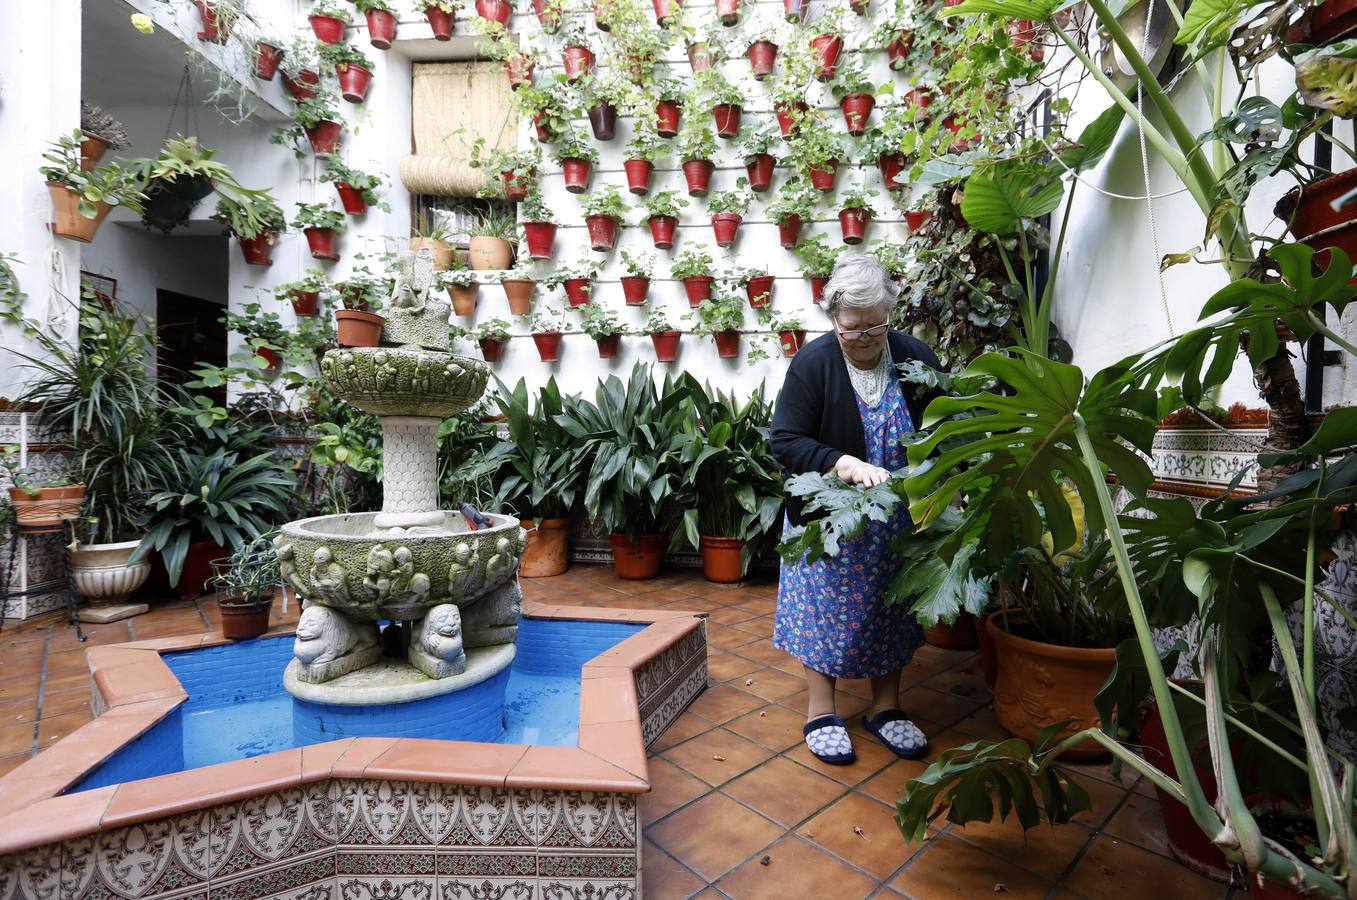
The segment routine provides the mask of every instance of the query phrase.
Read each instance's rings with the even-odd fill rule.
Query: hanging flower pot
[[[317,88],[320,83],[320,76],[318,72],[311,70],[303,70],[297,74],[295,79],[289,76],[287,72],[282,73],[284,86],[292,97],[300,103],[317,95]]]
[[[594,284],[593,279],[586,277],[565,278],[564,287],[568,303],[573,308],[578,308],[587,305],[591,302]]]
[[[1007,33],[1015,49],[1021,50],[1025,49],[1030,57],[1035,61],[1040,62],[1045,59],[1045,49],[1038,41],[1041,33],[1037,22],[1029,20],[1010,20],[1006,27]]]
[[[533,332],[532,337],[542,362],[559,362],[562,337],[561,332]]]
[[[679,5],[678,0],[652,0],[652,5],[655,13],[657,24],[662,27],[666,27],[672,19]]]
[[[712,113],[718,136],[724,138],[732,138],[738,135],[740,128],[742,109],[741,105],[721,103],[713,106]]]
[[[676,361],[678,353],[678,348],[681,332],[674,330],[659,332],[654,332],[650,335],[656,354],[657,362],[671,363]]]
[[[778,49],[777,44],[767,40],[759,40],[751,43],[747,51],[751,66],[751,70],[754,78],[761,81],[767,78],[773,73]]]
[[[643,276],[627,275],[620,278],[626,305],[631,306],[641,306],[647,301],[650,278]]]
[[[536,137],[539,142],[549,143],[553,142],[557,139],[558,135],[552,128],[546,113],[533,113],[532,120]]]
[[[1329,0],[1312,5],[1286,33],[1287,43],[1302,43],[1322,46],[1330,44],[1343,37],[1357,27],[1357,5],[1350,0]]]
[[[368,210],[364,192],[351,186],[346,182],[336,182],[336,186],[344,211],[351,215],[362,215]]]
[[[603,359],[611,359],[616,357],[619,349],[621,333],[613,333],[615,334],[603,335],[595,338],[596,344],[598,349],[599,357]]]
[[[854,245],[862,243],[866,228],[872,219],[872,210],[864,208],[850,208],[840,210],[838,215],[844,243]]]
[[[813,53],[814,71],[816,79],[822,82],[826,82],[832,79],[836,74],[844,44],[843,38],[836,34],[821,34],[813,38],[811,43]]]
[[[849,0],[849,6],[852,11],[859,16],[866,16],[870,6],[870,0]]]
[[[533,0],[533,7],[542,29],[548,33],[555,33],[560,26],[562,15],[561,5],[550,0]]]
[[[478,15],[485,19],[496,22],[506,27],[512,15],[512,5],[506,0],[475,0],[475,7]]]
[[[92,171],[110,147],[107,141],[92,135],[83,133],[80,144],[81,156],[80,170],[86,172]]]
[[[711,298],[711,287],[714,280],[712,276],[690,276],[682,279],[685,291],[690,307],[695,308],[702,302]]]
[[[381,332],[385,319],[377,314],[360,310],[339,309],[335,311],[337,333],[336,342],[342,347],[375,347],[379,345]]]
[[[789,137],[798,129],[798,119],[800,115],[809,111],[809,105],[803,101],[796,101],[792,103],[779,103],[775,108],[775,114],[781,134],[784,139]]]
[[[911,108],[922,110],[926,109],[931,105],[933,98],[932,92],[924,88],[914,88],[907,92],[905,96],[906,101]]]
[[[323,15],[312,15],[307,18],[315,35],[321,42],[332,46],[343,40],[346,27],[345,22],[339,18]]]
[[[715,7],[716,15],[723,26],[731,26],[737,23],[740,17],[740,0],[716,0]]]
[[[587,159],[570,157],[562,160],[563,174],[566,191],[577,194],[586,192],[590,182],[592,171],[592,162]]]
[[[703,197],[707,195],[714,167],[713,163],[708,160],[690,160],[683,162],[682,166],[687,184],[689,195],[697,197]]]
[[[281,63],[282,52],[281,48],[261,40],[256,43],[256,51],[254,63],[254,75],[263,80],[270,81],[274,79]]]
[[[897,71],[903,69],[907,64],[907,58],[913,47],[914,39],[912,32],[906,30],[898,33],[896,37],[889,42],[886,48],[890,68]]]
[[[80,193],[57,182],[47,182],[54,213],[54,220],[51,231],[57,235],[85,243],[90,242],[102,222],[111,210],[112,206],[101,201],[96,202],[96,216],[89,219],[79,213]]]
[[[510,202],[521,202],[526,199],[535,179],[536,169],[532,169],[527,172],[516,175],[512,170],[505,170],[501,172],[502,184],[506,200]]]
[[[255,237],[247,238],[236,235],[246,265],[261,266],[270,266],[273,262],[270,256],[270,250],[277,238],[274,232],[263,232]]]
[[[806,8],[808,4],[808,0],[783,0],[784,10],[784,16],[786,20],[791,23],[798,23],[802,21],[804,17]]]
[[[755,192],[764,192],[769,190],[776,160],[771,154],[761,152],[746,162],[747,174],[751,190]]]
[[[450,286],[449,293],[454,312],[457,316],[468,317],[474,315],[477,306],[479,289],[479,284],[474,282],[465,286],[454,284]]]
[[[296,316],[309,317],[317,315],[319,306],[319,291],[292,291],[289,295],[289,300]]]
[[[906,185],[898,179],[903,170],[905,162],[903,154],[894,154],[882,154],[878,159],[878,165],[881,173],[883,186],[888,190],[895,191],[901,189]]]
[[[703,41],[688,44],[687,53],[693,73],[708,71],[713,67],[714,58],[707,43]]]
[[[738,229],[742,219],[741,215],[733,213],[719,213],[711,215],[711,223],[717,245],[724,248],[732,247],[736,243]]]
[[[435,6],[431,6],[425,9],[425,15],[430,25],[435,39],[439,41],[450,41],[453,33],[455,18],[453,12],[446,12]]]
[[[531,86],[533,80],[534,64],[530,58],[520,54],[514,54],[507,58],[504,63],[511,89],[516,90],[523,86]]]
[[[268,347],[255,347],[254,354],[265,361],[265,368],[269,370],[276,370],[281,368],[282,360],[276,350]]]
[[[595,62],[595,55],[589,48],[581,46],[567,46],[563,52],[563,63],[565,74],[569,80],[574,81],[588,74]]]
[[[586,226],[593,250],[601,252],[610,252],[615,246],[617,237],[618,221],[610,216],[598,215],[591,215],[586,218]]]
[[[501,358],[508,338],[492,337],[483,337],[478,339],[478,344],[480,345],[484,359],[488,362],[498,362]]]
[[[775,279],[772,275],[750,277],[746,284],[746,289],[749,305],[753,308],[767,307],[771,302]]]
[[[649,218],[648,223],[651,232],[654,245],[657,249],[673,249],[677,220],[674,216],[654,216]]]
[[[308,227],[303,229],[311,254],[313,258],[338,261],[339,256],[335,248],[336,234],[335,229],[326,227]]]
[[[672,138],[678,134],[681,112],[681,106],[677,100],[659,100],[656,105],[657,122],[656,126],[658,135],[665,138]]]
[[[501,281],[511,315],[527,315],[531,310],[536,284],[532,279],[505,279]]]
[[[623,164],[628,184],[628,188],[631,193],[639,195],[644,195],[648,193],[650,180],[654,166],[650,160],[640,159],[626,159]]]
[[[343,63],[335,67],[342,97],[347,101],[353,103],[362,103],[369,89],[373,77],[371,71],[360,65],[349,63]]]
[[[808,166],[808,173],[813,187],[822,192],[828,193],[834,190],[838,164],[838,159],[833,159],[826,162],[823,168]]]
[[[860,135],[865,131],[867,123],[875,104],[874,95],[867,93],[845,95],[839,103],[850,135]]]
[[[807,332],[803,329],[779,331],[779,343],[784,357],[793,357],[805,343]]]
[[[557,231],[557,225],[553,222],[525,222],[524,225],[529,257],[533,259],[550,259],[553,254],[554,241]]]
[[[342,134],[342,127],[340,123],[328,120],[321,120],[310,128],[304,130],[314,151],[317,155],[332,154],[337,151]]]
[[[471,236],[468,245],[468,262],[471,268],[478,271],[508,269],[512,258],[512,247],[507,239],[485,235]]]
[[[203,28],[197,35],[198,39],[203,41],[224,44],[230,35],[230,26],[220,17],[216,0],[193,0],[194,4],[198,11]]]
[[[1275,214],[1289,225],[1289,230],[1297,239],[1304,239],[1327,229],[1346,224],[1357,217],[1357,205],[1341,205],[1335,208],[1333,204],[1357,187],[1357,167],[1343,172],[1320,179],[1292,189],[1276,204]]]
[[[606,33],[611,31],[611,25],[608,19],[607,10],[604,5],[600,0],[593,0],[592,7],[595,20],[595,25],[598,30]]]
[[[368,27],[370,44],[381,50],[388,50],[395,39],[398,21],[394,14],[381,9],[375,9],[365,12]]]
[[[601,102],[589,108],[588,116],[592,130],[596,139],[600,141],[611,141],[615,137],[617,114],[616,108],[612,104]]]
[[[908,231],[911,235],[920,232],[929,221],[931,217],[931,213],[924,210],[912,210],[905,213],[905,220]]]
[[[824,289],[828,280],[828,276],[810,276],[809,280],[811,288],[812,298],[813,303],[819,306],[823,301]]]
[[[728,359],[738,357],[740,348],[740,332],[736,330],[717,331],[714,336],[719,358]]]
[[[802,224],[801,216],[795,214],[791,214],[786,216],[777,223],[779,231],[779,241],[782,248],[791,249],[797,242]]]

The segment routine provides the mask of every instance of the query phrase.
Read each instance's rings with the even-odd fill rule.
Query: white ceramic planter
[[[147,558],[131,564],[127,561],[140,542],[134,541],[106,544],[78,544],[71,550],[72,572],[78,594],[93,602],[112,603],[123,601],[146,581],[151,567]]]

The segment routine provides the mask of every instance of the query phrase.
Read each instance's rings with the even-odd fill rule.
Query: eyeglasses
[[[836,325],[836,333],[841,339],[853,341],[869,338],[876,338],[885,334],[888,330],[890,326],[888,322],[872,326],[866,329],[852,331],[838,330]]]

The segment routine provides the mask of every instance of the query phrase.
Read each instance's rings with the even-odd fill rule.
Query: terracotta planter
[[[449,289],[449,293],[455,315],[466,317],[474,315],[477,305],[479,290],[479,285],[474,283],[466,286],[451,285]]]
[[[1037,42],[1041,35],[1040,29],[1037,23],[1030,20],[1011,20],[1007,23],[1006,31],[1014,48],[1020,50],[1025,50],[1032,59],[1038,62],[1044,61],[1045,56],[1045,48]]]
[[[471,268],[478,271],[491,270],[501,270],[509,268],[512,260],[512,248],[509,242],[502,238],[487,236],[475,236],[470,238],[468,246],[468,261]]]
[[[771,302],[775,280],[774,276],[770,275],[750,277],[746,284],[746,292],[749,304],[753,308],[767,307]]]
[[[271,232],[266,232],[251,238],[245,238],[238,235],[236,237],[246,264],[256,266],[270,266],[273,262],[270,256],[270,250],[276,239],[276,235]]]
[[[369,70],[362,66],[354,64],[341,64],[335,68],[342,97],[347,101],[355,104],[363,102],[371,84],[372,74]]]
[[[809,106],[804,102],[798,101],[790,104],[778,104],[775,108],[775,116],[778,123],[781,135],[784,139],[793,135],[799,126],[798,117],[809,111]]]
[[[909,91],[905,94],[905,98],[909,106],[916,109],[924,110],[931,106],[933,99],[933,95],[928,89],[922,88],[916,88]]]
[[[673,248],[677,221],[676,217],[670,216],[653,216],[648,219],[648,224],[652,237],[654,245],[657,249],[669,249]]]
[[[533,259],[552,259],[555,238],[558,226],[552,222],[524,222],[524,228],[529,257]]]
[[[211,565],[212,561],[229,555],[230,549],[210,540],[189,543],[179,579],[171,588],[181,600],[194,599],[208,592],[211,587],[212,570]]]
[[[898,71],[908,66],[908,56],[913,47],[914,39],[912,33],[904,31],[889,43],[886,48],[889,68]]]
[[[257,347],[254,351],[255,355],[259,357],[265,361],[265,367],[269,370],[276,370],[280,368],[282,363],[282,359],[276,350],[268,347]]]
[[[1099,720],[1093,699],[1115,667],[1115,648],[1068,648],[1027,639],[1002,630],[1000,618],[994,617],[986,624],[995,642],[999,666],[998,679],[994,693],[996,715],[1004,727],[1013,735],[1032,741],[1041,729],[1065,719],[1075,719],[1074,724],[1061,733],[1067,735],[1086,727],[1097,727]],[[1098,760],[1106,756],[1106,751],[1094,742],[1088,741],[1062,754],[1062,759],[1074,762]]]
[[[519,575],[523,577],[548,577],[563,574],[569,568],[568,540],[570,520],[565,517],[535,521],[530,519],[521,519],[521,525],[527,530],[527,540],[520,565]]]
[[[715,5],[716,15],[723,26],[731,26],[737,23],[740,17],[740,0],[716,0]]]
[[[683,284],[690,307],[695,308],[702,302],[711,298],[711,286],[714,280],[712,276],[691,276],[682,279]]]
[[[488,20],[497,22],[507,27],[513,11],[512,6],[507,0],[476,0],[475,7],[478,15]]]
[[[436,7],[430,7],[425,10],[426,17],[431,27],[435,39],[439,41],[450,41],[453,33],[455,18],[453,13],[446,12]]]
[[[228,603],[218,600],[218,606],[221,617],[221,628],[223,637],[230,640],[246,640],[256,638],[268,631],[273,598],[253,604]]]
[[[714,57],[705,41],[688,44],[687,51],[691,69],[695,73],[708,71],[714,66]]]
[[[340,198],[342,207],[348,215],[360,215],[365,214],[368,208],[364,193],[345,182],[336,182],[336,188]]]
[[[746,161],[746,168],[751,190],[755,192],[766,192],[770,188],[774,168],[776,161],[772,155],[767,153],[761,153]]]
[[[739,135],[742,111],[742,107],[737,104],[715,104],[712,109],[712,114],[715,125],[717,136],[723,138],[733,138]]]
[[[655,332],[650,334],[658,362],[672,363],[677,360],[679,341],[681,337],[681,332],[674,330],[660,332]]]
[[[220,44],[224,44],[230,35],[231,28],[218,14],[216,0],[192,0],[199,13],[202,29],[196,34],[199,40]]]
[[[679,6],[678,0],[652,0],[652,4],[656,18],[657,24],[663,27],[667,26],[675,14]]]
[[[602,359],[608,359],[615,358],[619,350],[621,333],[608,334],[595,338],[599,356]]]
[[[82,138],[80,143],[81,153],[80,170],[84,172],[92,171],[107,151],[110,145],[100,137],[82,133]]]
[[[1306,43],[1318,45],[1326,45],[1346,36],[1357,27],[1357,3],[1352,0],[1328,0],[1310,7],[1287,32],[1286,38],[1289,43]]]
[[[976,617],[968,612],[962,612],[954,623],[950,624],[940,621],[932,627],[925,630],[925,639],[928,644],[945,649],[958,650],[972,650],[979,646]]]
[[[817,80],[824,82],[831,80],[836,74],[844,44],[843,37],[833,34],[821,34],[812,38],[811,44],[813,55],[814,74]]]
[[[998,672],[998,665],[997,652],[992,635],[988,628],[988,620],[996,614],[992,612],[986,612],[979,617],[977,632],[984,682],[987,689],[992,693],[997,682]]]
[[[838,160],[829,160],[823,168],[819,168],[808,166],[808,175],[814,188],[825,193],[833,192],[838,168]]]
[[[536,285],[536,281],[529,279],[506,279],[501,281],[501,285],[504,291],[510,312],[514,315],[526,315],[531,311]]]
[[[1357,203],[1351,203],[1334,209],[1332,204],[1357,187],[1357,167],[1347,171],[1321,179],[1291,190],[1277,203],[1276,212],[1280,218],[1289,222],[1289,229],[1296,238],[1304,239],[1326,229],[1345,224],[1357,218]]]
[[[809,280],[811,289],[812,300],[814,304],[818,305],[823,302],[824,290],[826,284],[828,280],[828,276],[809,276]]]
[[[751,43],[747,51],[751,66],[751,71],[755,80],[763,80],[771,76],[775,67],[778,45],[770,41],[760,40]]]
[[[573,309],[588,305],[591,301],[594,284],[593,279],[585,277],[565,279],[563,286],[568,303]]]
[[[536,174],[535,169],[526,173],[516,175],[513,171],[501,171],[501,181],[507,201],[516,203],[525,200],[533,184]]]
[[[578,158],[566,158],[562,160],[563,175],[566,191],[573,193],[584,193],[587,189],[591,180],[592,164],[589,160]]]
[[[890,191],[902,190],[906,185],[898,179],[904,168],[905,160],[903,154],[883,154],[878,159],[878,166],[881,173],[883,186]]]
[[[322,120],[312,127],[304,130],[314,151],[317,155],[332,154],[337,152],[342,135],[342,127],[340,123],[326,120]]]
[[[86,491],[86,485],[73,485],[36,488],[36,495],[31,495],[24,488],[9,487],[9,496],[17,525],[25,527],[55,527],[80,516]]]
[[[548,33],[555,33],[559,28],[562,16],[562,10],[560,5],[551,5],[548,0],[533,0],[534,11],[543,30]]]
[[[638,544],[622,533],[611,533],[609,539],[612,549],[615,571],[619,578],[631,580],[642,580],[652,578],[658,575],[663,561],[665,546],[663,535],[642,535]]]
[[[547,117],[545,113],[534,113],[532,119],[535,134],[538,141],[547,143],[554,142],[559,136],[550,126]]]
[[[337,261],[339,256],[335,249],[336,233],[334,228],[306,227],[303,231],[313,258]]]
[[[368,28],[370,45],[382,50],[388,50],[395,39],[398,21],[394,14],[381,10],[370,10],[365,13]]]
[[[531,335],[542,362],[559,362],[562,337],[561,332],[536,332]]]
[[[289,296],[289,300],[296,316],[309,317],[317,315],[319,308],[319,291],[294,291]]]
[[[334,17],[321,15],[310,15],[308,20],[317,39],[326,44],[331,45],[339,43],[344,37],[346,26],[343,20]]]
[[[806,332],[803,328],[793,330],[786,330],[779,332],[779,344],[784,357],[793,357],[804,346],[806,339]]]
[[[850,245],[862,244],[866,230],[872,219],[872,210],[863,208],[840,209],[838,216],[841,228],[843,242]]]
[[[626,305],[631,306],[641,306],[647,301],[650,279],[644,276],[627,275],[620,278]]]
[[[482,351],[483,357],[487,362],[497,362],[501,359],[505,345],[507,344],[508,338],[486,337],[478,338],[478,343]]]
[[[725,359],[738,358],[740,348],[740,332],[736,330],[728,330],[715,333],[714,337],[719,357]]]
[[[295,79],[289,76],[287,72],[283,72],[283,79],[284,87],[296,101],[301,102],[316,96],[320,78],[319,73],[312,70],[303,70],[297,74]]]
[[[595,54],[589,48],[580,46],[568,46],[563,51],[563,66],[567,78],[572,81],[576,80],[589,73],[595,63]]]
[[[707,195],[714,167],[713,163],[708,160],[690,160],[683,162],[682,167],[690,196],[703,197]]]
[[[797,242],[802,225],[802,221],[799,215],[789,215],[778,222],[779,238],[780,245],[786,249],[791,249]]]
[[[743,564],[742,557],[745,541],[738,538],[700,536],[699,547],[703,564],[703,573],[706,580],[717,583],[737,583],[743,578]]]
[[[738,231],[742,218],[739,214],[729,213],[719,213],[711,216],[711,223],[717,245],[724,248],[733,246],[736,242]]]
[[[654,166],[650,160],[640,159],[625,159],[624,168],[628,184],[628,188],[631,193],[639,195],[644,195],[648,193],[650,180],[652,175]]]
[[[534,64],[531,60],[521,55],[516,54],[506,59],[504,63],[507,77],[512,91],[524,86],[531,86],[533,82]]]
[[[840,100],[840,107],[844,117],[848,133],[852,135],[860,135],[865,131],[868,120],[875,105],[875,97],[869,93],[847,95]]]
[[[253,68],[255,76],[263,80],[272,81],[276,75],[281,62],[282,49],[264,41],[257,41],[256,46],[256,51]]]
[[[678,100],[661,100],[656,103],[657,125],[657,132],[660,137],[670,138],[676,136],[679,129],[682,110]]]
[[[791,23],[798,23],[803,20],[809,0],[783,0],[784,12],[785,20]]]
[[[614,139],[616,132],[617,111],[615,107],[607,103],[598,103],[591,107],[587,112],[593,134],[597,140],[606,142]]]
[[[907,228],[910,234],[915,234],[922,230],[931,219],[931,213],[927,211],[917,210],[913,210],[905,212],[905,217]]]
[[[591,215],[586,218],[586,226],[591,244],[591,250],[602,252],[609,252],[615,247],[618,229],[618,221],[610,216],[600,215]]]
[[[410,239],[409,248],[414,254],[423,249],[428,249],[433,259],[435,269],[439,271],[446,271],[451,267],[455,257],[455,251],[452,245],[447,241],[439,239],[424,237],[414,237]]]
[[[96,214],[94,218],[85,218],[79,211],[80,194],[57,182],[47,182],[53,210],[53,221],[51,227],[54,234],[88,244],[112,208],[108,203],[96,202]]]
[[[377,314],[361,310],[340,309],[336,311],[337,343],[343,347],[376,347],[380,342],[381,331],[385,321],[383,317]]]

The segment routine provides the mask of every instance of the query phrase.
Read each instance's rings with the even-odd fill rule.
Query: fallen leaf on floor
[[[722,755],[712,755],[712,759],[716,761],[726,761],[726,757]]]
[[[768,855],[764,855],[760,860],[760,865],[765,866],[769,866],[772,858]]]
[[[1003,883],[996,883],[993,888],[993,893],[1005,893],[1009,891]]]
[[[754,685],[755,681],[751,678],[745,681],[746,686]]]
[[[766,711],[759,711],[759,717],[766,717]]]
[[[865,834],[863,828],[859,825],[853,825],[853,832],[864,839],[870,841]]]

